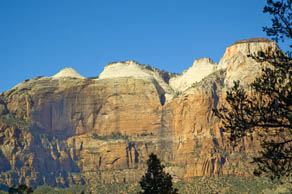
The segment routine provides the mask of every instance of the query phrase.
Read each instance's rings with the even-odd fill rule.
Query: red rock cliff
[[[251,176],[252,166],[247,162],[258,147],[258,141],[244,138],[241,145],[235,148],[228,144],[224,135],[218,126],[219,122],[211,110],[219,104],[224,103],[224,94],[232,80],[240,79],[244,82],[248,83],[257,76],[261,65],[246,56],[250,53],[271,48],[271,52],[278,48],[274,42],[257,40],[241,42],[227,48],[226,52],[219,65],[212,63],[212,71],[202,79],[189,79],[190,73],[180,76],[161,71],[152,67],[140,65],[133,61],[114,63],[105,67],[104,72],[96,79],[86,79],[70,68],[52,77],[38,77],[21,83],[10,90],[1,94],[0,99],[0,183],[14,184],[23,183],[33,186],[44,184],[64,186],[73,183],[85,183],[93,179],[97,179],[102,182],[131,182],[139,180],[145,169],[145,163],[149,154],[153,152],[159,155],[170,173],[178,180],[187,180],[195,176],[213,176],[228,175]],[[169,85],[170,79],[179,80],[183,83],[183,89],[176,90]],[[192,67],[193,77],[201,74]],[[195,80],[193,84],[190,80]]]

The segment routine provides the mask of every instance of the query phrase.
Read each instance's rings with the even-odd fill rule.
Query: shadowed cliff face
[[[241,145],[235,148],[229,144],[218,126],[219,122],[211,110],[219,104],[224,103],[224,95],[232,80],[239,79],[248,84],[259,73],[260,65],[246,56],[251,51],[258,51],[268,49],[277,49],[276,43],[268,41],[248,41],[236,44],[228,48],[219,65],[207,59],[197,62],[185,73],[178,76],[130,61],[115,63],[106,66],[104,72],[97,79],[86,79],[72,69],[66,69],[52,77],[38,77],[21,83],[10,90],[0,95],[0,182],[11,185],[23,183],[33,186],[44,184],[56,186],[65,186],[76,183],[82,184],[91,181],[110,182],[133,182],[139,180],[144,171],[149,153],[157,153],[176,180],[189,179],[195,176],[211,176],[228,175],[251,176],[252,166],[247,162],[256,151],[258,144],[258,139],[244,139]],[[207,69],[203,77],[195,69]],[[207,65],[207,67],[197,67],[201,65]],[[200,76],[193,80],[192,76]]]

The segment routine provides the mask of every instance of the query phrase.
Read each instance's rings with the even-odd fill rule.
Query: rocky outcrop
[[[144,171],[149,154],[153,152],[159,155],[169,172],[174,176],[175,180],[188,180],[195,176],[215,176],[226,175],[251,176],[252,166],[247,162],[255,153],[259,143],[257,139],[244,139],[240,145],[235,147],[227,143],[227,139],[219,128],[219,121],[213,114],[212,109],[224,102],[224,94],[233,80],[240,79],[248,84],[259,72],[256,67],[261,65],[246,56],[252,51],[259,51],[267,49],[272,51],[278,48],[275,43],[268,41],[253,41],[238,42],[227,49],[224,56],[218,65],[206,58],[195,61],[193,65],[181,75],[172,74],[149,66],[141,65],[133,61],[118,62],[107,65],[102,73],[96,78],[85,78],[72,69],[66,69],[52,77],[39,77],[22,82],[10,90],[0,94],[0,182],[9,185],[23,183],[33,186],[44,184],[56,186],[65,186],[76,183],[83,184],[92,180],[109,183],[116,182],[134,182],[139,180]]]
[[[280,50],[276,43],[267,39],[260,38],[256,39],[252,39],[248,40],[238,41],[233,45],[227,48],[223,57],[219,62],[218,69],[226,69],[227,73],[226,72],[225,85],[227,87],[233,86],[233,82],[239,80],[241,81],[242,85],[246,86],[248,84],[252,82],[260,72],[263,67],[263,64],[256,63],[251,57],[247,57],[248,55],[257,54],[259,52],[263,52],[271,54],[276,52],[276,51]]]
[[[163,89],[165,93],[172,95],[173,91],[172,89],[169,85],[169,81],[172,77],[176,76],[176,74],[163,71],[150,66],[138,64],[137,62],[133,61],[126,61],[124,62],[116,62],[108,64],[104,69],[104,71],[99,75],[99,79],[107,79],[120,78],[129,77],[157,82],[157,85]]]
[[[60,72],[53,76],[51,77],[56,79],[60,78],[64,78],[66,77],[75,78],[84,79],[84,77],[82,76],[77,72],[73,69],[69,67],[62,69]]]
[[[217,67],[217,64],[212,61],[211,59],[207,58],[203,58],[201,59],[195,60],[193,64],[189,69],[184,71],[183,74],[175,77],[171,78],[170,82],[170,86],[176,90],[181,91],[183,91],[192,86],[192,84],[193,84],[202,80],[203,78],[216,71]]]

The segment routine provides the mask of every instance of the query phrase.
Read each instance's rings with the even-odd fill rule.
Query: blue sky
[[[96,76],[101,72],[106,64],[115,61],[133,60],[159,68],[167,71],[180,73],[191,66],[194,60],[203,57],[210,57],[217,63],[223,55],[227,46],[231,45],[238,40],[256,37],[267,37],[261,28],[265,25],[270,25],[270,17],[262,12],[266,0],[206,0],[202,1],[190,0],[0,0],[0,92],[10,89],[21,81],[41,75],[52,76],[64,67],[72,67],[85,77]]]

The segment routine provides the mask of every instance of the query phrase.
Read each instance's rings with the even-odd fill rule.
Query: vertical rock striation
[[[275,52],[278,48],[275,43],[264,39],[253,39],[238,42],[227,48],[226,52],[218,65],[211,60],[206,58],[195,61],[193,65],[181,75],[172,74],[149,66],[141,65],[133,61],[119,62],[108,64],[98,78],[85,78],[71,68],[67,68],[52,77],[39,77],[22,82],[10,90],[0,95],[0,182],[10,185],[24,183],[31,186],[46,184],[54,186],[67,186],[71,184],[83,184],[94,180],[105,183],[138,181],[144,172],[148,155],[153,152],[159,155],[169,172],[174,176],[175,180],[188,180],[195,176],[217,176],[226,175],[251,176],[252,167],[248,162],[251,156],[255,153],[259,143],[257,139],[244,139],[238,147],[234,147],[228,143],[219,127],[219,122],[211,110],[224,102],[225,91],[229,88],[234,80],[241,80],[243,84],[250,83],[259,73],[262,66],[246,55],[256,52],[261,51]]]

